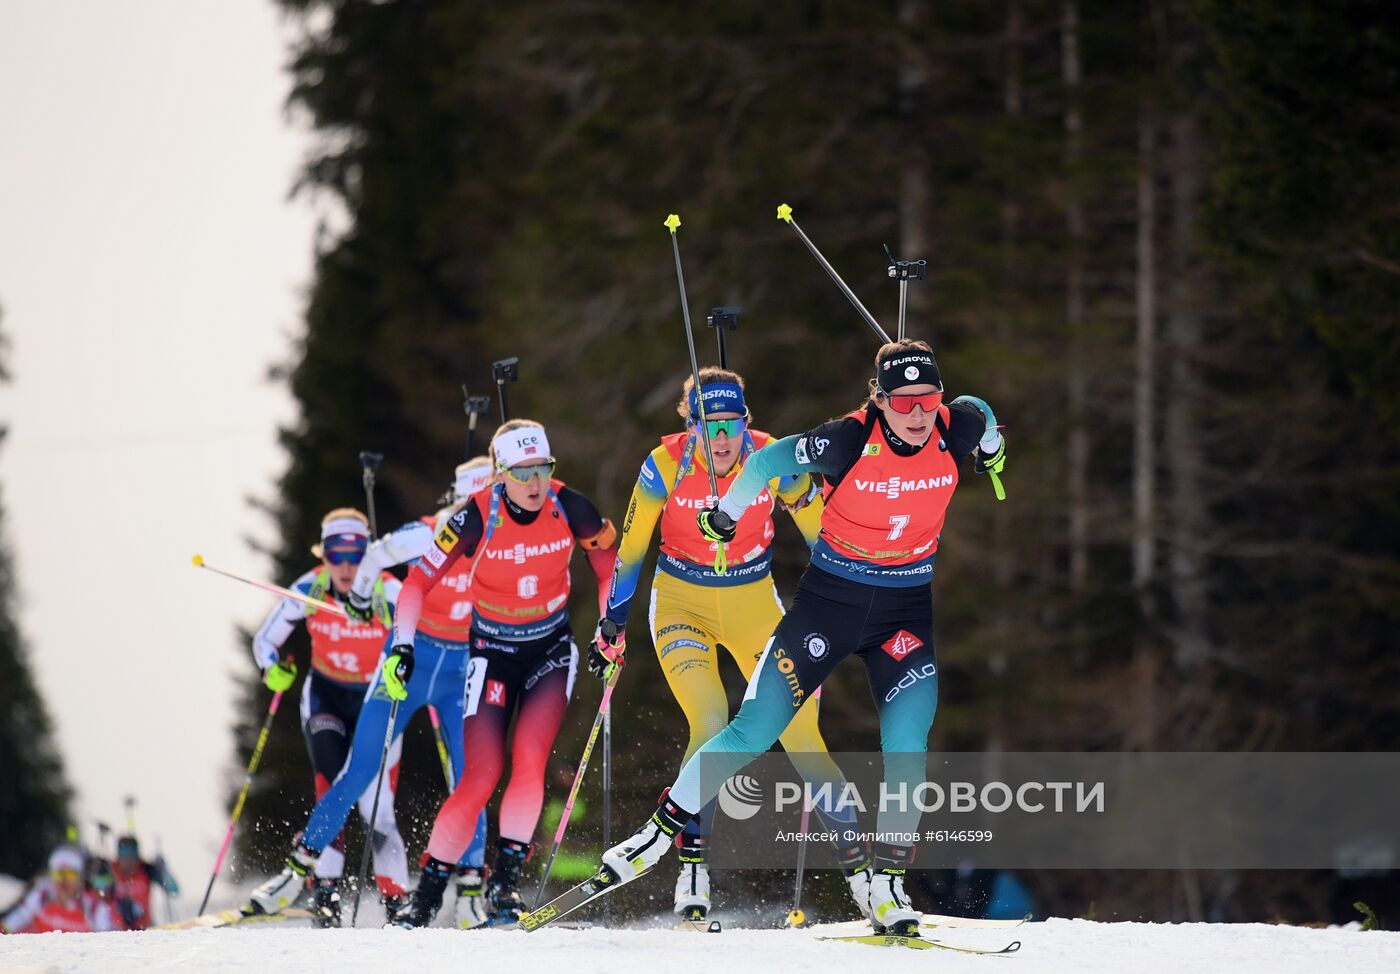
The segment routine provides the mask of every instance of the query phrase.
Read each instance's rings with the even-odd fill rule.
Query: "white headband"
[[[66,846],[60,846],[51,853],[48,863],[49,870],[54,871],[62,869],[71,869],[81,873],[84,868],[84,860],[82,854],[72,847]]]
[[[323,522],[321,529],[321,539],[324,541],[339,535],[355,535],[360,537],[369,538],[368,526],[364,521],[350,517],[339,517]]]
[[[497,466],[503,469],[523,464],[542,462],[552,462],[553,458],[545,432],[542,427],[528,426],[510,430],[497,435],[492,442],[492,447],[496,460]]]

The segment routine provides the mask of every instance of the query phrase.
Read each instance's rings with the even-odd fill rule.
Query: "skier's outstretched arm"
[[[359,567],[351,590],[358,599],[368,603],[375,583],[386,569],[412,561],[422,556],[433,544],[434,532],[430,526],[420,521],[415,521],[404,525],[374,542],[368,547]]]
[[[304,603],[288,598],[279,601],[271,610],[255,634],[252,641],[252,655],[260,670],[265,672],[280,661],[282,647],[297,625],[306,619],[307,607]],[[293,590],[309,595],[312,572],[294,582]]]
[[[853,424],[858,431],[860,424],[852,420],[838,420],[803,434],[791,435],[770,443],[747,460],[739,478],[720,502],[719,509],[736,523],[752,502],[757,498],[769,481],[815,471],[830,476],[839,475],[845,467],[845,452],[835,442],[846,426]]]

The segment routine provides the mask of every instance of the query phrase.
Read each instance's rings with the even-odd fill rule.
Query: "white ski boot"
[[[869,897],[870,917],[876,933],[889,933],[906,936],[918,936],[922,913],[913,909],[904,889],[905,869],[882,868],[873,871],[869,884]]]
[[[489,917],[483,893],[483,883],[481,871],[477,869],[469,869],[458,875],[456,882],[456,898],[454,914],[457,928],[464,930],[474,929],[486,925]]]
[[[703,921],[709,912],[710,904],[710,886],[707,865],[702,862],[682,862],[680,872],[675,885],[673,912],[679,915],[685,920],[693,922]]]
[[[870,904],[870,895],[872,872],[872,867],[868,864],[845,876],[852,898],[862,918],[867,920],[871,919]]]
[[[602,854],[602,866],[614,874],[618,885],[628,883],[651,869],[673,845],[675,836],[683,824],[665,818],[659,809],[636,833]]]
[[[293,905],[306,892],[308,875],[313,873],[318,858],[316,854],[298,845],[287,860],[283,871],[255,889],[251,895],[249,907],[244,910],[250,913],[274,914]]]

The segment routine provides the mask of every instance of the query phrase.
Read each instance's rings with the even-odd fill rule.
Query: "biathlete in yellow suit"
[[[727,545],[727,565],[722,573],[717,568],[718,545],[701,536],[695,517],[706,506],[710,485],[699,428],[700,413],[692,378],[687,378],[676,410],[686,423],[686,431],[666,436],[644,461],[629,503],[605,612],[589,656],[589,671],[603,679],[625,652],[625,629],[640,573],[658,518],[661,525],[660,553],[650,595],[649,625],[662,671],[690,726],[686,760],[729,722],[728,702],[717,665],[721,646],[749,680],[784,610],[770,574],[774,500],[788,510],[810,548],[820,532],[823,501],[806,472],[771,480],[740,520],[734,540]],[[750,428],[742,377],[733,371],[708,366],[699,372],[718,491],[722,497],[736,480],[747,458],[771,440],[769,434]],[[677,839],[682,869],[675,888],[674,911],[689,920],[703,919],[711,908],[707,856],[715,804],[712,799]],[[808,699],[779,738],[789,754],[820,753],[818,776],[839,778],[818,728],[816,699]]]

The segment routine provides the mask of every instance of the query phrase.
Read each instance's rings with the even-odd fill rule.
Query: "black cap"
[[[922,349],[905,346],[895,348],[882,355],[877,363],[876,380],[878,387],[887,394],[903,386],[923,384],[931,384],[942,390],[941,376],[933,354]]]

